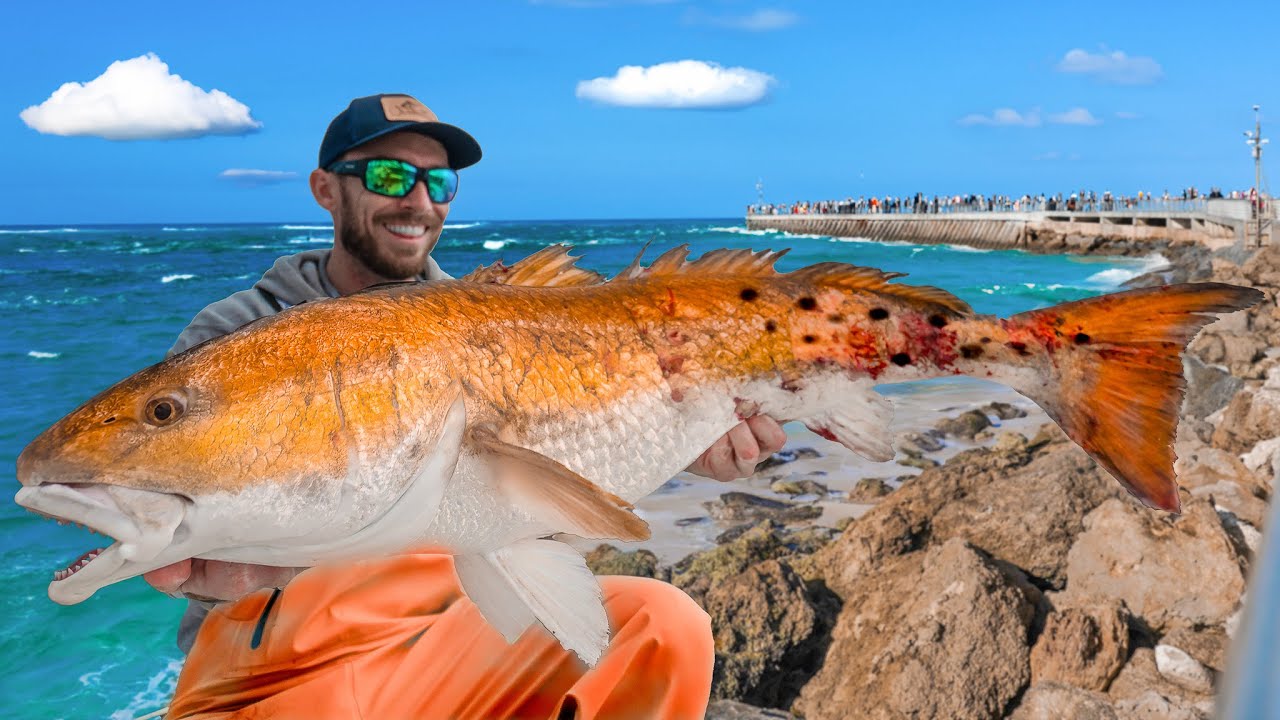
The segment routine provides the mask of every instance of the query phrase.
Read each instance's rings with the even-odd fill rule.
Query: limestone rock
[[[770,485],[770,490],[776,493],[790,495],[815,495],[824,499],[828,494],[828,489],[826,485],[807,478],[787,479],[775,481]]]
[[[897,464],[907,467],[913,467],[925,470],[940,466],[939,462],[931,458],[917,457],[908,456],[897,460]]]
[[[1172,697],[1150,690],[1137,697],[1119,701],[1114,704],[1119,720],[1210,720],[1212,704],[1205,702],[1194,702],[1176,697]]]
[[[963,540],[953,539],[938,547],[894,559],[863,577],[846,597],[821,670],[805,687],[794,709],[810,720],[843,720],[850,717],[873,718],[928,717],[964,719],[994,717],[1003,714],[1025,686],[1030,676],[1027,636],[1035,609],[1019,585],[1026,581],[1014,570],[1003,569]]]
[[[1213,678],[1209,670],[1180,648],[1161,643],[1157,645],[1154,650],[1157,669],[1161,675],[1178,685],[1197,693],[1208,694],[1213,691]]]
[[[986,413],[980,410],[971,410],[956,417],[942,420],[937,423],[936,428],[948,436],[952,436],[971,439],[980,431],[992,425]]]
[[[894,556],[960,536],[992,555],[1028,571],[1042,586],[1061,587],[1065,584],[1067,552],[1084,526],[1083,517],[1107,498],[1119,497],[1124,492],[1081,451],[1060,435],[1049,434],[1036,449],[1004,453],[983,449],[966,450],[941,467],[927,471],[898,489],[847,527],[839,539],[820,553],[830,587],[841,596],[853,591],[860,573]]]
[[[713,586],[705,596],[704,607],[711,617],[716,649],[716,663],[711,697],[739,700],[761,706],[789,706],[807,680],[823,649],[822,638],[814,636],[820,625],[817,613],[806,593],[804,583],[786,563],[771,559],[753,566]]]
[[[1027,412],[1021,408],[1007,403],[999,402],[993,402],[983,406],[982,411],[988,415],[992,415],[1002,420],[1021,418],[1026,416]]]
[[[744,703],[731,700],[717,700],[709,703],[703,720],[788,720],[793,717],[790,713],[770,708],[757,707]]]
[[[1191,491],[1192,497],[1213,498],[1215,505],[1226,509],[1255,526],[1262,525],[1267,513],[1267,489],[1256,473],[1250,470],[1239,458],[1221,449],[1201,446],[1191,449],[1191,443],[1180,443],[1178,447],[1178,459],[1174,466],[1179,484]]]
[[[652,578],[656,576],[658,561],[656,555],[650,551],[642,549],[625,553],[612,545],[602,544],[586,555],[586,563],[593,573],[599,575],[622,575]]]
[[[755,472],[759,474],[775,467],[801,459],[808,459],[822,457],[821,453],[813,448],[805,447],[791,449],[785,449],[775,453],[758,464]]]
[[[770,520],[782,523],[793,522],[818,518],[822,513],[821,508],[808,505],[801,505],[738,491],[723,493],[718,501],[707,501],[702,504],[713,518],[726,522],[753,522],[761,520]]]
[[[945,446],[942,433],[937,430],[927,430],[922,432],[913,432],[905,433],[899,437],[896,444],[898,449],[908,454],[921,455],[925,453],[942,450]]]
[[[1108,500],[1084,518],[1085,529],[1068,553],[1066,573],[1070,580],[1063,596],[1069,603],[1091,597],[1103,596],[1121,599],[1134,615],[1143,619],[1153,629],[1162,630],[1197,624],[1218,625],[1234,611],[1244,590],[1245,580],[1240,556],[1216,512],[1205,500],[1184,497],[1183,515],[1174,517],[1143,508],[1130,501]]]
[[[743,571],[753,564],[785,555],[787,551],[769,522],[761,522],[744,532],[736,539],[712,549],[687,556],[675,564],[672,570],[671,582],[683,590],[701,604],[706,593],[712,586]]]
[[[1129,617],[1122,604],[1109,599],[1079,607],[1065,608],[1049,615],[1031,654],[1032,683],[1057,682],[1089,690],[1101,691],[1106,689],[1129,657]]]
[[[864,478],[860,480],[848,495],[849,502],[864,503],[876,502],[881,498],[890,493],[892,489],[884,480],[877,478]]]
[[[1071,686],[1052,682],[1039,682],[1032,685],[1024,695],[1020,704],[1010,717],[1014,720],[1119,720],[1116,712],[1105,695]]]
[[[1207,365],[1189,352],[1184,358],[1184,369],[1188,379],[1188,391],[1183,403],[1183,414],[1198,419],[1202,419],[1224,407],[1243,386],[1243,381],[1218,366]]]

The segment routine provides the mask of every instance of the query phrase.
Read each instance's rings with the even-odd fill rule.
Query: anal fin
[[[861,456],[876,462],[884,462],[894,458],[891,428],[894,413],[892,403],[869,386],[863,388],[859,397],[854,398],[854,402],[843,407],[829,410],[802,420],[811,431],[829,440],[837,442]]]
[[[482,556],[458,556],[454,561],[464,590],[486,619],[498,629],[509,642],[514,642],[535,617],[568,650],[574,652],[589,666],[595,666],[609,643],[609,626],[598,581],[588,568],[582,556],[573,548],[553,540],[532,539],[514,543]]]

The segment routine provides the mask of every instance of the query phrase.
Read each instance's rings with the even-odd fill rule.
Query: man
[[[614,640],[599,664],[590,671],[538,626],[509,646],[460,592],[450,556],[441,548],[347,566],[304,570],[191,559],[149,572],[145,579],[162,592],[192,599],[179,631],[179,645],[189,653],[168,717],[611,717],[701,717],[707,699],[713,655],[707,616],[686,596],[663,582],[632,578],[601,579]],[[479,161],[482,149],[466,131],[440,121],[427,107],[408,95],[379,95],[356,99],[328,126],[309,185],[317,202],[333,216],[334,247],[280,258],[258,283],[202,310],[169,351],[173,354],[307,300],[350,294],[381,282],[448,279],[431,257],[457,188],[457,171]],[[781,448],[786,437],[775,421],[760,415],[741,423],[704,453],[688,470],[721,480],[748,476],[760,459]]]

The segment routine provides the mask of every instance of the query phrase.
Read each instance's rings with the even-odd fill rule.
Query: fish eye
[[[166,391],[151,398],[147,403],[144,410],[144,418],[149,424],[161,427],[171,424],[182,416],[185,410],[185,404],[184,399],[171,391]]]

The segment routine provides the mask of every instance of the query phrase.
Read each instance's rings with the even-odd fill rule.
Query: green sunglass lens
[[[416,174],[415,169],[397,161],[375,161],[368,162],[366,172],[365,183],[367,188],[373,192],[393,197],[401,197],[407,194],[413,186]]]
[[[458,186],[458,174],[450,168],[435,168],[428,171],[426,176],[428,193],[431,200],[436,203],[450,203],[456,194]]]

